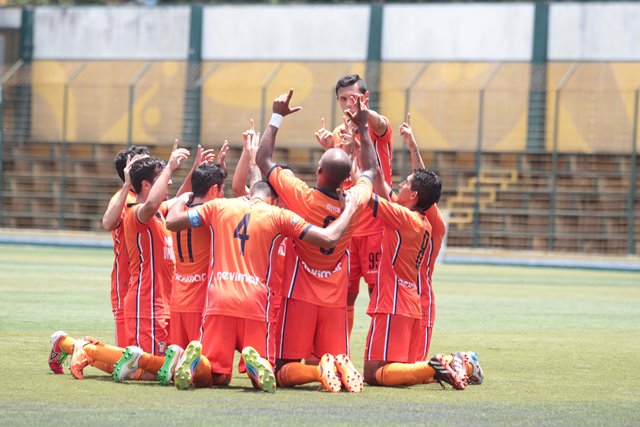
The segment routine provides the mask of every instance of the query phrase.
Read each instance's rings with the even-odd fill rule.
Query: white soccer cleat
[[[125,350],[119,361],[115,364],[113,372],[113,378],[115,382],[121,383],[132,377],[135,371],[139,369],[139,360],[144,352],[140,347],[134,346],[128,346]]]

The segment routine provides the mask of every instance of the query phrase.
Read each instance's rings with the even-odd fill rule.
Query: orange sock
[[[145,352],[143,353],[138,362],[139,368],[144,370],[154,375],[156,375],[164,363],[164,356],[156,356]]]
[[[98,345],[88,344],[84,346],[84,350],[89,358],[90,360],[90,365],[109,373],[113,373],[113,367],[123,355],[125,349],[108,345]]]
[[[193,382],[194,386],[200,388],[209,387],[213,384],[211,366],[209,361],[205,355],[201,355],[200,360],[196,368],[193,378]]]
[[[351,336],[354,324],[354,318],[355,316],[354,311],[354,306],[347,306],[348,329],[349,339]]]
[[[65,336],[60,342],[61,347],[67,354],[71,355],[73,351],[73,345],[75,340],[71,337],[69,336]]]
[[[277,382],[279,386],[285,387],[289,387],[320,381],[319,368],[314,365],[307,365],[297,362],[292,362],[284,365],[279,371],[277,375]]]
[[[379,385],[388,386],[410,385],[421,384],[428,380],[433,378],[435,373],[434,369],[425,362],[418,362],[413,364],[401,363],[390,363],[376,370],[376,381]]]

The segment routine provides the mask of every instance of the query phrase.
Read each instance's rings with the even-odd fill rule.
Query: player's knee
[[[375,386],[380,385],[376,377],[376,372],[381,366],[380,362],[374,361],[367,361],[365,360],[363,373],[364,375],[364,380],[368,385]]]

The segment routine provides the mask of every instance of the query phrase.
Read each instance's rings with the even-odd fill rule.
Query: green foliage
[[[62,328],[74,336],[89,334],[112,343],[113,331],[109,299],[109,277],[112,258],[109,250],[67,249],[0,245],[0,326],[3,350],[0,361],[3,371],[0,405],[4,423],[15,425],[159,424],[356,425],[438,424],[445,425],[639,425],[640,421],[640,376],[635,372],[640,360],[640,274],[605,271],[438,265],[435,279],[438,313],[432,347],[433,353],[472,349],[477,351],[486,374],[485,384],[459,392],[433,384],[395,389],[366,386],[362,395],[318,393],[315,386],[278,391],[273,395],[253,391],[246,376],[235,374],[231,386],[225,389],[206,389],[182,392],[150,382],[116,384],[105,374],[93,368],[86,368],[87,380],[77,381],[67,374],[58,376],[48,373],[49,334]],[[362,369],[362,357],[369,318],[364,313],[368,299],[364,286],[357,304],[352,354],[356,366]]]

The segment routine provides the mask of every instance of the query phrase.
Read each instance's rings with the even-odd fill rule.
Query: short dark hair
[[[261,179],[263,180],[256,181],[253,185],[251,189],[251,195],[258,193],[263,193],[270,192],[271,197],[274,199],[278,197],[278,195],[274,187],[267,180]]]
[[[127,158],[130,156],[132,159],[135,155],[142,154],[149,154],[147,147],[143,146],[132,145],[121,150],[116,156],[114,160],[114,167],[118,175],[123,182],[125,181],[124,173],[124,169],[127,163]]]
[[[206,195],[210,188],[216,185],[220,188],[227,176],[227,172],[217,163],[203,163],[192,173],[191,182],[192,190],[195,197],[202,197]]]
[[[132,187],[137,194],[141,191],[143,181],[153,182],[156,177],[162,170],[165,166],[165,162],[155,157],[148,157],[137,160],[131,167],[130,174]]]
[[[352,75],[348,75],[341,78],[337,81],[335,89],[336,97],[338,94],[338,90],[341,88],[349,87],[357,83],[360,93],[365,94],[368,90],[366,83],[357,73]]]
[[[441,196],[442,188],[442,183],[441,179],[434,171],[423,168],[419,168],[414,171],[413,178],[410,190],[418,192],[418,202],[416,206],[419,210],[424,212],[434,204],[438,202]]]

